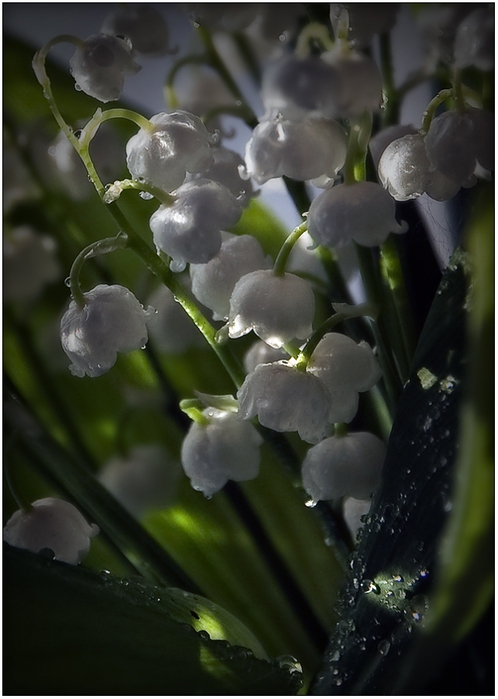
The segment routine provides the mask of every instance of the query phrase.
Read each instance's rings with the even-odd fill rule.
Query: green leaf
[[[157,695],[294,694],[300,689],[301,675],[298,665],[285,658],[269,661],[257,640],[237,619],[209,601],[176,589],[155,587],[130,580],[122,580],[105,573],[98,574],[6,546],[4,553],[4,598],[6,602],[4,620],[4,690],[7,694],[102,695],[114,694],[137,695]]]
[[[312,689],[312,694],[385,694],[412,693],[413,687],[422,685],[429,675],[428,665],[417,665],[417,680],[404,664],[423,633],[424,618],[431,601],[430,594],[437,572],[441,534],[455,505],[453,486],[455,460],[460,439],[459,418],[466,372],[466,340],[465,333],[468,281],[468,257],[460,252],[455,255],[444,276],[425,325],[414,360],[414,370],[400,398],[390,439],[382,481],[361,536],[341,598],[340,620],[326,653],[325,661]],[[444,656],[435,654],[434,663]]]

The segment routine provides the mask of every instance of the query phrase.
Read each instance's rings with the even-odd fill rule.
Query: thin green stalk
[[[381,116],[381,121],[384,128],[391,125],[399,123],[399,112],[401,104],[400,95],[394,84],[393,67],[390,33],[384,33],[380,35],[380,56],[381,70],[383,82],[383,90],[385,99]]]
[[[416,341],[412,311],[410,304],[401,262],[395,240],[391,235],[381,247],[380,255],[381,272],[390,292],[396,314],[401,335],[404,379],[408,379],[409,370],[416,345]]]
[[[282,276],[285,272],[286,264],[294,246],[299,239],[307,230],[307,222],[304,222],[295,228],[284,241],[275,261],[273,269],[275,276]]]
[[[402,385],[391,348],[390,337],[386,325],[386,312],[385,305],[382,301],[381,286],[377,271],[374,265],[370,249],[354,244],[358,257],[360,270],[368,302],[380,310],[377,321],[372,324],[372,329],[377,346],[379,359],[383,373],[383,377],[388,395],[391,413],[393,413]]]
[[[212,39],[210,32],[205,27],[198,27],[197,30],[207,50],[209,59],[209,63],[218,73],[234,96],[241,104],[245,104],[245,99],[237,84],[221,59]],[[251,110],[250,117],[247,121],[248,126],[254,128],[258,122],[256,115]]]

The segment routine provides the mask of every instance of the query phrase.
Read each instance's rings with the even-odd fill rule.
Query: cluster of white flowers
[[[396,215],[396,202],[428,195],[437,200],[446,201],[493,169],[494,117],[459,83],[452,88],[450,109],[435,113],[447,97],[426,113],[422,127],[396,124],[369,137],[373,114],[379,121],[384,101],[382,76],[376,61],[364,51],[377,33],[390,31],[396,21],[399,5],[378,7],[360,3],[331,3],[328,30],[309,25],[296,35],[307,14],[299,4],[284,17],[270,5],[244,4],[193,4],[186,7],[193,22],[215,32],[244,32],[247,39],[256,32],[268,44],[279,45],[290,33],[297,41],[272,53],[262,67],[261,96],[264,112],[247,140],[244,157],[222,144],[220,134],[211,133],[201,115],[215,106],[235,107],[237,102],[210,62],[211,78],[180,100],[180,107],[134,121],[141,127],[128,141],[116,169],[104,170],[114,155],[96,168],[108,184],[125,165],[135,186],[160,202],[148,221],[155,251],[173,274],[185,271],[189,298],[211,311],[219,341],[232,341],[253,332],[259,339],[244,357],[246,374],[238,387],[232,411],[207,402],[196,414],[181,449],[181,464],[194,489],[210,498],[230,480],[245,481],[258,476],[261,435],[253,423],[280,433],[296,433],[308,446],[302,466],[302,484],[311,501],[345,499],[345,514],[365,513],[380,480],[386,447],[374,433],[346,430],[358,414],[361,394],[372,389],[382,378],[375,347],[319,326],[318,286],[269,256],[254,236],[231,233],[256,195],[252,181],[263,187],[271,179],[284,177],[323,189],[311,199],[306,225],[313,244],[334,250],[353,243],[372,248],[384,244],[390,234],[407,231]],[[70,372],[77,377],[104,375],[116,362],[118,353],[144,348],[150,334],[161,353],[180,353],[203,338],[166,287],[155,289],[147,309],[124,286],[102,284],[73,298],[60,323],[62,346],[71,361]],[[150,57],[174,53],[164,16],[150,5],[124,6],[111,13],[97,33],[77,42],[69,67],[78,88],[103,103],[120,99],[126,77],[140,71],[135,55]],[[149,507],[162,507],[171,501],[177,471],[161,448],[136,447],[127,459],[114,458],[103,469],[99,479],[138,518]],[[36,297],[41,287],[60,275],[50,240],[23,226],[9,231],[4,244],[6,297]],[[491,68],[490,39],[494,25],[490,8],[481,8],[445,23],[445,47],[438,37],[437,59],[449,62],[458,76],[468,66],[487,71]],[[79,563],[95,528],[78,523],[82,539],[69,551],[43,524],[34,536],[38,520],[59,526],[55,499],[34,502],[30,512],[14,514],[3,533],[9,543],[35,550],[51,548],[59,559]],[[52,163],[73,199],[82,191],[80,163],[63,133],[47,146]],[[367,181],[356,172],[354,158],[362,154],[364,170],[369,146],[379,181]],[[105,126],[94,137],[106,141]],[[70,504],[57,505],[67,514]]]

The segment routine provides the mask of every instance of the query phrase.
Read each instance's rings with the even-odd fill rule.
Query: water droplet
[[[139,195],[142,199],[146,200],[150,200],[154,198],[152,194],[148,192],[144,191],[140,191]]]
[[[391,645],[389,641],[385,639],[381,641],[380,641],[377,647],[378,652],[382,655],[387,655],[390,649]]]
[[[378,585],[373,581],[368,579],[366,579],[362,581],[361,586],[361,590],[366,594],[374,593],[375,594],[380,594],[380,589]]]
[[[314,499],[310,499],[305,502],[305,506],[310,508],[314,508],[317,504],[317,501],[313,500]]]
[[[338,686],[342,685],[342,680],[341,678],[337,678],[335,681],[336,686]]]
[[[210,636],[208,632],[204,630],[202,630],[198,632],[199,637],[203,640],[210,640]]]
[[[75,89],[78,91],[82,91],[82,89],[80,85],[76,83],[75,85]]]
[[[331,657],[331,661],[335,662],[339,660],[340,658],[340,654],[338,650],[335,650]]]
[[[53,550],[47,547],[45,547],[38,551],[38,554],[44,559],[48,561],[51,561],[55,559],[55,554]]]
[[[68,277],[64,280],[64,284],[69,288],[71,285],[71,281],[70,277]]]
[[[394,575],[392,579],[393,579],[393,582],[401,583],[405,580],[404,579],[401,575],[397,574],[398,575]]]

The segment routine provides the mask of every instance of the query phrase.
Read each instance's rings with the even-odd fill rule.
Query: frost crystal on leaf
[[[259,270],[245,275],[235,285],[230,302],[229,325],[229,336],[233,338],[241,337],[252,330],[263,340],[272,347],[278,348],[295,338],[304,339],[312,333],[312,324],[315,312],[315,300],[312,288],[308,282],[288,272],[280,276],[275,275],[272,270]]]
[[[131,292],[122,285],[98,285],[92,290],[84,294],[85,304],[82,309],[72,300],[60,323],[62,347],[72,362],[69,368],[73,375],[82,377],[86,374],[91,377],[96,377],[105,373],[115,364],[118,352],[130,352],[145,346],[148,336],[146,324],[150,317],[151,311],[146,311]]]
[[[335,436],[327,438],[309,449],[303,463],[302,470],[303,487],[314,501],[337,499],[346,496],[361,500],[368,499],[377,488],[385,458],[386,450],[384,443],[375,435],[365,432],[358,432],[339,437]]]
[[[249,423],[238,420],[234,413],[208,408],[203,413],[209,424],[193,422],[182,444],[181,459],[183,468],[194,489],[203,492],[206,498],[221,490],[228,480],[244,481],[256,478],[259,472],[259,449],[262,439],[255,428]]]
[[[317,443],[330,432],[329,414],[330,410],[330,398],[323,383],[313,375],[296,369],[281,361],[256,366],[255,370],[247,376],[237,395],[239,402],[239,418],[248,419],[257,416],[261,424],[278,432],[298,432],[301,438],[310,443]]]
[[[76,508],[71,504],[57,498],[49,497],[32,502],[32,509],[26,512],[19,510],[15,512],[7,522],[3,530],[3,539],[10,545],[37,553],[45,549],[53,551],[55,559],[74,565],[80,563],[90,550],[90,539],[99,533],[99,527],[95,524],[90,525]]]

